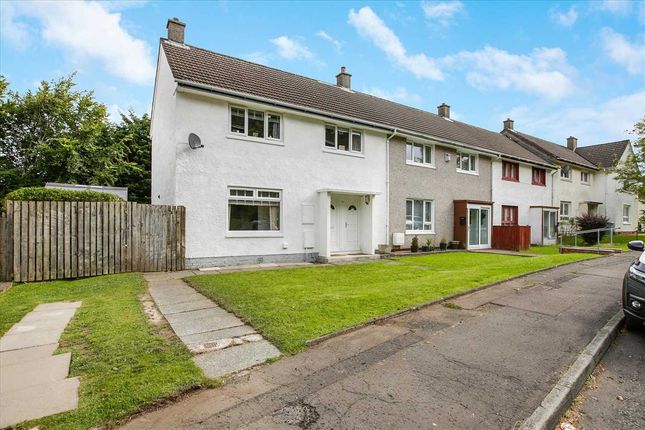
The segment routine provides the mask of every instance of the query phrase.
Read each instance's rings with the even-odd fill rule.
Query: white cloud
[[[334,38],[324,31],[320,30],[322,31],[317,32],[316,35],[317,36],[329,42],[333,45],[334,45],[336,49],[340,52],[342,47],[342,42],[341,42]]]
[[[645,101],[645,89],[634,93],[614,98],[598,104],[589,103],[585,106],[572,106],[553,109],[553,105],[542,110],[534,107],[520,106],[512,109],[499,116],[499,123],[508,116],[515,120],[515,129],[539,136],[560,144],[564,144],[566,137],[573,135],[579,139],[579,145],[583,146],[634,137],[627,134],[634,124],[642,118]]]
[[[0,2],[0,35],[7,40],[17,49],[24,50],[30,44],[29,29],[25,23],[18,21],[17,17],[18,13],[13,2]]]
[[[11,25],[21,27],[20,17],[36,18],[41,28],[41,36],[47,42],[64,50],[75,62],[97,61],[111,74],[137,84],[152,84],[155,72],[151,47],[145,42],[132,36],[121,24],[121,14],[110,12],[101,2],[60,2],[30,2],[14,3],[14,7]]]
[[[604,0],[601,2],[596,4],[600,9],[611,13],[621,15],[625,15],[631,12],[632,6],[632,0]]]
[[[398,87],[392,90],[389,90],[376,87],[362,89],[364,93],[372,95],[376,97],[398,102],[419,103],[421,100],[421,96],[415,93],[412,93],[403,87]]]
[[[578,18],[578,14],[575,6],[571,6],[568,11],[564,12],[560,11],[557,7],[551,10],[550,15],[551,19],[556,23],[564,27],[570,27],[574,25]]]
[[[269,40],[277,47],[278,53],[281,57],[291,60],[296,59],[312,59],[313,55],[306,46],[302,45],[301,43],[285,35]]]
[[[603,28],[601,35],[603,47],[606,54],[616,63],[626,68],[629,73],[636,74],[645,73],[645,43],[631,43],[621,34],[616,32],[609,28]]]
[[[422,7],[424,14],[428,19],[437,21],[443,25],[449,25],[453,18],[464,11],[464,4],[458,0],[453,0],[451,1],[427,1],[422,3]]]
[[[268,65],[270,60],[270,55],[266,53],[260,51],[256,51],[248,54],[242,55],[241,58],[248,61],[264,65]]]
[[[388,56],[390,60],[412,73],[418,78],[422,78],[436,80],[442,80],[443,76],[440,69],[436,66],[435,62],[424,54],[408,54],[404,46],[394,32],[375,14],[371,8],[366,6],[362,8],[357,12],[353,9],[349,10],[348,23],[356,28],[359,34],[372,42],[375,46],[381,50]]]
[[[574,88],[572,77],[574,70],[567,62],[566,54],[561,48],[536,48],[529,54],[523,55],[513,54],[497,48],[487,46],[483,49],[478,51],[466,51],[442,58],[442,63],[449,67],[453,67],[466,70],[466,79],[473,86],[481,90],[494,89],[511,89],[555,100],[561,99],[572,92]]]

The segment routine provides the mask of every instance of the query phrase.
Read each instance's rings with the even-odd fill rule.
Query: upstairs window
[[[562,166],[560,170],[560,177],[563,179],[567,180],[571,180],[571,170],[570,166],[566,165],[564,166]]]
[[[502,206],[502,225],[507,226],[514,226],[518,225],[518,206]]]
[[[583,171],[581,171],[580,176],[581,183],[589,184],[590,175],[589,172]]]
[[[281,116],[276,114],[240,107],[231,106],[230,111],[230,133],[242,135],[261,139],[276,140],[281,140]]]
[[[532,170],[532,184],[534,185],[545,186],[546,184],[546,173],[545,169],[533,167]]]
[[[280,221],[281,191],[277,190],[272,190],[248,188],[229,188],[228,203],[228,231],[280,231]]]
[[[362,134],[360,131],[342,127],[338,127],[334,125],[325,125],[325,146],[326,148],[355,153],[362,153],[363,146],[362,143]]]
[[[406,144],[406,162],[410,164],[431,165],[433,164],[433,145],[426,145],[418,143],[408,142]]]
[[[477,158],[478,158],[476,154],[467,153],[463,152],[457,152],[456,159],[457,166],[457,170],[462,172],[469,173],[477,173]]]
[[[519,164],[506,161],[502,161],[502,180],[512,181],[519,182]]]

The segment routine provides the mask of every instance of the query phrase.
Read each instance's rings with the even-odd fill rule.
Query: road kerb
[[[585,348],[573,364],[559,380],[535,411],[524,421],[518,430],[552,430],[557,424],[560,418],[575,398],[587,379],[603,356],[618,333],[624,322],[624,316],[622,309],[614,315],[604,327],[599,330],[597,334]]]

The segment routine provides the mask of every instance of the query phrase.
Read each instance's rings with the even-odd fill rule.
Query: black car
[[[623,287],[623,308],[626,320],[626,325],[628,329],[633,329],[642,328],[645,324],[645,251],[645,245],[643,241],[632,241],[628,243],[628,248],[635,251],[643,252],[638,259],[631,264],[624,278]]]

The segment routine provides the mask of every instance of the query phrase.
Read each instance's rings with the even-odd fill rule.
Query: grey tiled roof
[[[527,149],[532,150],[536,155],[541,155],[543,159],[551,163],[560,162],[570,163],[597,170],[597,166],[577,153],[564,146],[533,136],[514,130],[506,129],[502,132],[514,136],[516,140],[523,144]]]
[[[628,140],[623,140],[621,141],[611,142],[577,148],[576,153],[577,153],[596,165],[602,168],[609,168],[613,167],[623,154],[627,146],[631,142]]]
[[[347,90],[331,84],[188,45],[181,45],[162,39],[161,44],[168,60],[173,75],[176,80],[231,91],[323,113],[332,117],[348,117],[358,122],[377,124],[383,128],[392,129],[396,128],[432,138],[461,143],[488,151],[540,164],[548,164],[545,160],[500,134],[457,121],[448,120],[431,113],[359,92]]]

